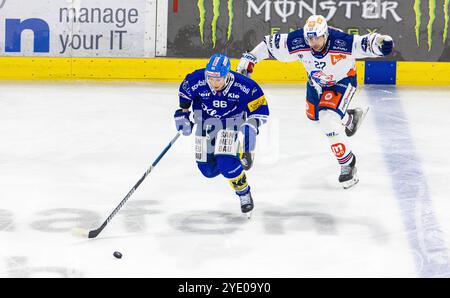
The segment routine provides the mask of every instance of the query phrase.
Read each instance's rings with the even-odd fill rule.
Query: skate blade
[[[360,120],[359,120],[355,130],[357,132],[361,125],[363,123],[366,116],[369,110],[369,107],[364,108],[366,109],[361,108],[359,109],[363,110],[363,112],[361,116]]]
[[[348,189],[352,187],[358,183],[359,181],[359,179],[355,177],[355,178],[352,179],[348,181],[342,182],[341,181],[341,185],[342,185],[344,189]]]
[[[250,219],[252,214],[252,211],[248,211],[250,212],[242,213],[242,215],[248,219]]]

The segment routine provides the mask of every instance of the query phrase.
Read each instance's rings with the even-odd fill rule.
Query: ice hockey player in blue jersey
[[[345,189],[353,186],[359,181],[356,175],[356,159],[347,139],[355,134],[364,117],[365,113],[362,108],[348,109],[357,87],[355,59],[387,56],[393,51],[393,41],[391,36],[372,33],[363,36],[347,34],[338,29],[328,27],[326,19],[319,15],[314,15],[308,18],[304,27],[287,34],[278,34],[266,36],[263,41],[250,52],[244,53],[238,66],[237,71],[245,75],[250,76],[256,63],[271,57],[284,62],[298,61],[302,62],[308,74],[308,81],[306,89],[306,114],[309,119],[317,123],[330,142],[332,151],[341,166],[339,181]]]
[[[222,175],[229,180],[230,184],[240,199],[241,212],[249,216],[254,206],[253,200],[245,171],[252,167],[257,136],[259,132],[259,127],[267,121],[269,111],[266,99],[262,90],[253,80],[230,70],[230,59],[222,54],[215,54],[210,59],[205,69],[199,69],[186,76],[179,89],[179,106],[174,115],[176,129],[182,131],[185,136],[191,135],[195,123],[195,158],[201,172],[207,179]],[[240,145],[239,132],[242,136],[243,141]],[[191,122],[191,109],[193,118]]]

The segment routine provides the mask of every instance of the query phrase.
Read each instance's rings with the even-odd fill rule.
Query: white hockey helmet
[[[308,42],[309,37],[310,38],[325,36],[327,39],[329,34],[328,29],[327,21],[326,20],[323,16],[319,15],[313,15],[308,18],[304,27],[304,37],[306,42]]]

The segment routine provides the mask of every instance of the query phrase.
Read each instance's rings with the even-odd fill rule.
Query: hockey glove
[[[252,54],[248,52],[247,52],[243,54],[239,64],[237,67],[237,72],[244,75],[248,77],[250,77],[253,71],[255,65],[257,61],[257,58]]]
[[[259,133],[258,126],[258,120],[253,118],[248,120],[242,124],[240,130],[244,137],[243,148],[243,154],[241,158],[241,163],[246,171],[252,167],[254,158],[254,153],[256,145],[256,137]]]
[[[253,165],[254,157],[254,152],[243,152],[241,158],[241,163],[245,171],[246,169],[246,171],[250,170]]]
[[[393,48],[394,44],[393,40],[390,36],[386,35],[383,35],[385,36],[381,36],[377,41],[377,44],[381,52],[384,56],[386,56],[392,53]]]
[[[330,87],[335,85],[337,81],[333,80],[333,75],[328,75],[321,71],[312,71],[310,75],[310,80],[312,80],[316,82],[320,87]]]
[[[179,131],[182,130],[183,135],[186,136],[190,135],[192,132],[192,128],[194,123],[191,122],[189,118],[190,114],[190,111],[185,112],[181,109],[175,110],[174,117],[176,129]]]

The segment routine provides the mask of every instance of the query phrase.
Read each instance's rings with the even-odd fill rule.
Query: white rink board
[[[0,31],[0,56],[40,56],[63,57],[154,57],[156,44],[156,0],[143,1],[139,0],[129,0],[125,1],[117,0],[49,0],[39,1],[18,0],[14,1],[6,1],[0,9],[5,29]],[[36,19],[33,26],[39,25],[37,31],[49,31],[38,36],[31,30],[24,30],[21,35],[21,52],[12,52],[5,50],[13,44],[11,40],[7,42],[6,35],[12,34],[14,26],[7,28],[5,19],[18,20],[22,23],[27,20]],[[34,44],[36,37],[41,45],[46,42],[49,35],[49,51],[40,51],[35,49]],[[45,29],[46,23],[49,29]]]

